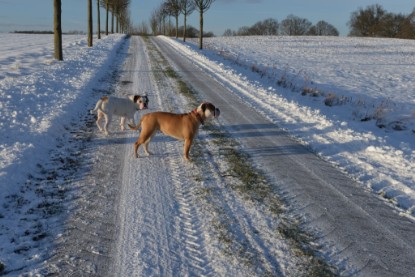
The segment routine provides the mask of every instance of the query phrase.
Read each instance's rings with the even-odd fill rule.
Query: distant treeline
[[[366,7],[365,9],[361,8],[359,10],[352,13],[351,18],[348,24],[350,27],[350,31],[349,36],[368,37],[383,37],[392,38],[415,39],[415,9],[409,15],[390,13],[383,9],[381,5],[376,4]]]
[[[14,31],[10,33],[23,34],[54,34],[54,32],[52,31]],[[70,35],[84,35],[85,33],[86,32],[78,31],[72,31],[68,32],[64,32],[63,34]]]
[[[300,36],[304,35],[317,36],[339,36],[338,30],[332,25],[322,20],[314,25],[308,20],[294,15],[289,15],[288,17],[279,23],[276,19],[270,18],[258,22],[251,26],[247,26],[241,27],[236,31],[232,31],[230,28],[226,30],[223,35],[226,36],[242,36],[265,35],[277,35]]]
[[[376,4],[361,8],[352,13],[348,25],[350,27],[349,36],[368,37],[380,37],[410,39],[415,39],[415,8],[409,15],[390,13],[383,9],[381,5]],[[308,20],[294,15],[290,15],[280,22],[272,18],[257,22],[251,26],[244,26],[235,31],[228,28],[224,33],[223,36],[240,36],[263,35],[277,35],[300,36],[306,35],[311,36],[337,36],[340,34],[334,26],[322,20],[314,25]]]

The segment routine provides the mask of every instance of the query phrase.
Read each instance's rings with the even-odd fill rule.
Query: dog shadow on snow
[[[133,145],[137,140],[139,136],[140,132],[135,132],[127,130],[128,131],[114,131],[112,132],[107,136],[103,134],[99,134],[96,140],[99,145]],[[179,141],[175,139],[165,135],[160,132],[157,132],[155,136],[152,139],[150,145],[154,143]],[[134,137],[129,135],[134,134]]]
[[[268,156],[303,155],[312,153],[311,150],[297,141],[290,137],[288,133],[274,124],[237,124],[233,125],[224,125],[223,131],[232,138],[240,141],[243,146],[243,151],[252,156]],[[214,139],[216,135],[212,135]]]
[[[134,132],[129,130],[125,131],[115,130],[117,131],[113,131],[107,136],[100,133],[95,139],[97,147],[105,146],[124,145],[127,147],[131,147],[131,151],[133,148],[133,146],[139,136],[140,132]],[[161,152],[155,149],[158,143],[166,143],[170,142],[183,143],[183,142],[170,137],[165,135],[158,131],[154,137],[153,137],[149,146],[149,149],[152,153],[151,157],[165,157],[174,155],[178,155],[177,153]],[[139,150],[140,157],[148,157],[144,153],[142,146]],[[133,136],[130,135],[133,134]]]
[[[243,151],[252,156],[272,156],[295,155],[303,155],[313,153],[310,149],[300,143],[289,137],[286,131],[273,124],[236,124],[234,125],[224,125],[220,126],[214,125],[207,125],[205,129],[206,132],[200,133],[196,136],[195,140],[203,143],[215,139],[223,137],[223,134],[239,141],[243,145]],[[108,136],[100,134],[98,141],[98,145],[125,145],[133,147],[141,132],[123,131],[118,130],[113,132]],[[158,131],[151,141],[149,147],[155,157],[171,155],[173,153],[160,153],[151,150],[159,143],[175,142],[182,145],[184,141],[180,141],[165,135]],[[140,154],[143,155],[143,151],[140,147]],[[217,132],[210,132],[213,128]],[[131,136],[132,132],[135,135]]]

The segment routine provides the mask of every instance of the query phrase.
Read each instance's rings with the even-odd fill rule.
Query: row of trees
[[[323,20],[314,25],[307,19],[298,17],[293,15],[290,15],[280,23],[276,20],[271,18],[260,21],[256,23],[249,27],[247,26],[241,27],[236,31],[232,31],[231,29],[227,29],[224,33],[224,36],[241,36],[264,35],[279,35],[300,36],[304,35],[327,36],[338,36],[339,34],[338,30],[332,25],[324,21]]]
[[[100,7],[104,8],[106,12],[105,34],[109,35],[109,12],[112,16],[111,25],[111,33],[114,33],[114,20],[115,22],[116,32],[128,32],[128,29],[132,27],[129,15],[128,8],[130,4],[130,0],[96,0],[97,18],[97,31],[98,39],[101,39]],[[62,42],[61,5],[61,0],[54,0],[54,57],[58,60],[63,60]],[[92,0],[87,0],[87,12],[88,17],[87,22],[88,44],[89,48],[93,46],[93,20],[92,13],[93,9]]]
[[[203,16],[206,11],[210,9],[211,5],[215,0],[167,0],[162,3],[158,9],[154,10],[151,16],[150,20],[150,24],[153,35],[162,34],[166,34],[169,25],[167,21],[171,17],[175,17],[175,35],[177,39],[179,35],[179,17],[182,13],[184,18],[183,31],[183,39],[185,42],[187,35],[187,18],[192,12],[196,10],[199,14],[199,48],[202,49],[203,47],[203,40],[204,34],[203,30],[204,21]]]
[[[392,38],[415,39],[415,9],[408,15],[388,13],[381,5],[372,5],[365,8],[360,8],[359,10],[352,13],[349,23],[350,29],[349,36],[370,37],[387,37]]]

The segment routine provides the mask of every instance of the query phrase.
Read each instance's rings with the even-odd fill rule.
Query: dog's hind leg
[[[143,144],[144,150],[147,155],[148,156],[152,154],[148,149],[148,146],[151,140],[155,134],[155,131]]]
[[[103,131],[102,126],[101,128],[100,122],[103,116],[103,113],[100,111],[98,111],[97,120],[96,119],[96,124],[101,132]]]
[[[124,131],[125,129],[125,117],[121,117],[120,124],[121,130]]]
[[[155,132],[144,130],[146,129],[142,129],[142,130],[139,137],[135,143],[134,146],[134,154],[137,159],[139,157],[138,152],[140,145],[143,144],[144,146],[144,150],[147,155],[151,155],[151,154],[148,150],[148,145],[155,133]]]
[[[138,150],[141,144],[139,141],[139,139],[135,142],[134,147],[134,157],[137,158],[139,157]]]
[[[109,124],[112,118],[110,115],[104,114],[105,120],[104,131],[107,136],[109,134],[108,129]]]

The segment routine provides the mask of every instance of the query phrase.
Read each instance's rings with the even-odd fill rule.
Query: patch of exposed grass
[[[188,100],[191,105],[193,106],[197,105],[196,93],[192,89],[189,85],[185,83],[177,73],[169,64],[167,60],[159,50],[155,46],[147,36],[144,40],[149,50],[149,54],[156,62],[156,64],[160,67],[156,70],[155,75],[156,79],[161,79],[165,76],[175,80],[178,90],[178,92],[185,96]]]
[[[302,276],[337,276],[335,269],[328,265],[326,261],[316,255],[317,249],[312,247],[312,242],[316,240],[312,235],[306,232],[301,228],[300,224],[292,219],[287,217],[283,203],[278,196],[273,190],[271,185],[263,173],[254,167],[248,155],[239,150],[238,143],[222,130],[214,126],[209,126],[209,131],[214,138],[213,141],[218,147],[222,147],[221,155],[226,161],[229,168],[224,174],[238,180],[230,187],[246,198],[256,203],[265,207],[267,211],[278,218],[280,222],[276,231],[284,238],[290,242],[292,254],[305,261],[305,264]],[[227,223],[219,221],[217,225],[220,241],[226,245],[228,249],[234,249],[231,231],[226,231],[229,227]],[[242,250],[238,255],[248,264],[246,255],[241,254],[246,252]],[[229,147],[223,148],[224,144]]]

